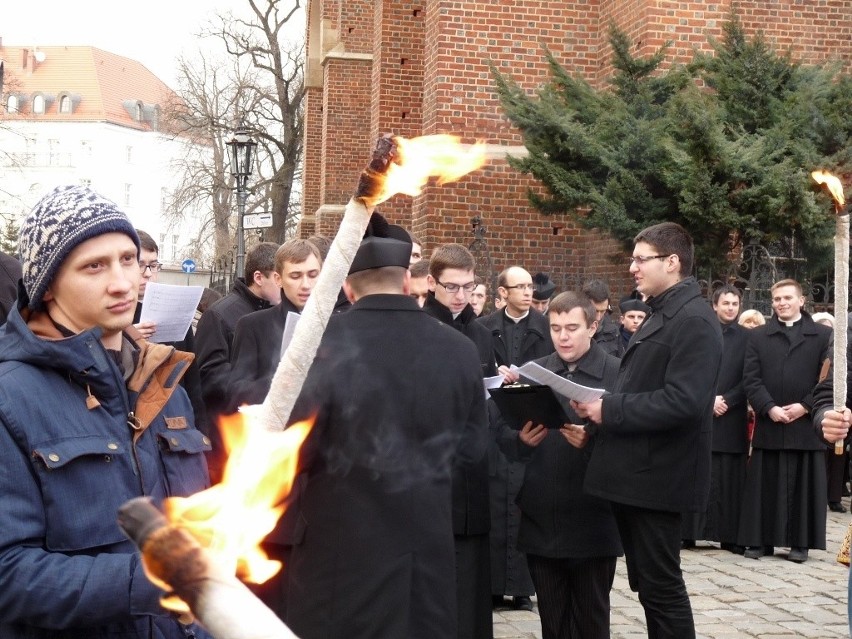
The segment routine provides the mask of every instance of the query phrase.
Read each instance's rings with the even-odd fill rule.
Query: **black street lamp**
[[[252,171],[254,150],[257,144],[250,136],[247,128],[241,124],[234,133],[233,138],[226,143],[230,148],[230,166],[231,174],[236,180],[237,210],[238,208],[237,236],[236,277],[244,277],[245,242],[243,225],[248,193],[247,183]]]

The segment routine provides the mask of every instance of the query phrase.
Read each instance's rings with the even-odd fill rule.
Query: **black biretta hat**
[[[532,279],[534,288],[532,296],[534,300],[542,301],[550,299],[553,296],[556,286],[546,273],[540,272],[534,275]]]
[[[411,235],[402,227],[390,224],[379,213],[373,212],[363,239],[349,270],[349,274],[371,269],[389,266],[409,267],[412,247]]]
[[[647,314],[651,312],[651,308],[638,297],[638,292],[634,291],[634,292],[622,298],[619,303],[619,309],[622,314],[632,311],[640,311]]]

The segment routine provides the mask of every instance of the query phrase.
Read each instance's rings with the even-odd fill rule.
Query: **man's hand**
[[[580,417],[588,419],[594,423],[600,424],[602,420],[602,399],[598,399],[591,402],[583,403],[577,402],[573,400],[569,404]]]
[[[524,425],[519,434],[521,441],[526,445],[530,447],[537,447],[547,435],[547,430],[543,425],[539,424],[534,426],[533,422],[529,421]]]
[[[519,381],[520,377],[519,373],[511,370],[509,366],[501,365],[497,370],[498,374],[502,375],[504,378],[504,384],[513,384]]]
[[[801,403],[795,403],[782,407],[785,412],[787,413],[788,423],[792,422],[806,415],[808,411]]]
[[[155,334],[156,330],[156,323],[151,321],[145,321],[134,325],[137,330],[141,333],[143,338],[147,340],[151,338]]]
[[[832,410],[827,410],[823,416],[821,425],[820,425],[824,439],[831,443],[842,441],[847,435],[850,428],[850,423],[852,423],[852,414],[848,408],[844,408],[843,413]]]
[[[728,406],[722,395],[717,395],[715,399],[714,406],[714,416],[718,417],[725,414],[728,410]]]
[[[577,448],[583,448],[588,443],[589,435],[583,426],[579,425],[565,423],[560,429],[560,432],[569,444]]]
[[[768,415],[771,420],[777,423],[788,423],[789,421],[788,416],[786,410],[782,407],[774,406],[769,410]]]

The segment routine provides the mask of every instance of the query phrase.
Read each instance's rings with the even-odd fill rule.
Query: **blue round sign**
[[[182,262],[182,270],[187,273],[193,273],[196,269],[196,263],[191,259],[187,259]]]

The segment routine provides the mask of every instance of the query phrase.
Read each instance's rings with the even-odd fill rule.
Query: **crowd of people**
[[[636,236],[628,268],[636,288],[618,299],[616,314],[607,282],[593,278],[578,291],[558,291],[549,274],[507,264],[490,293],[467,247],[452,243],[427,248],[419,238],[373,213],[290,419],[314,418],[285,513],[264,548],[285,567],[255,593],[303,639],[339,637],[491,639],[493,609],[538,610],[544,639],[610,637],[610,593],[619,556],[625,557],[630,588],[639,594],[650,638],[694,638],[691,603],[680,567],[681,551],[709,541],[754,560],[788,547],[787,560],[804,563],[810,549],[825,549],[826,507],[839,510],[849,464],[831,445],[849,434],[849,412],[833,410],[831,388],[832,318],[807,313],[800,283],[783,279],[772,286],[772,316],[742,309],[742,290],[726,284],[708,301],[693,276],[693,239],[677,223],[651,225]],[[158,602],[163,593],[145,576],[138,553],[114,523],[120,504],[144,494],[156,502],[203,489],[222,475],[220,417],[265,399],[278,363],[288,315],[302,313],[320,275],[331,242],[320,236],[252,246],[245,257],[245,276],[222,298],[209,300],[181,342],[155,345],[157,325],[139,320],[147,283],[156,280],[161,267],[157,244],[112,203],[85,187],[58,187],[39,202],[21,226],[20,259],[0,258],[0,305],[0,502],[0,637],[207,638],[204,629],[168,613]],[[484,382],[509,387],[533,383],[516,370],[527,362],[604,394],[587,402],[556,396],[564,418],[559,424],[513,423],[488,396]]]

